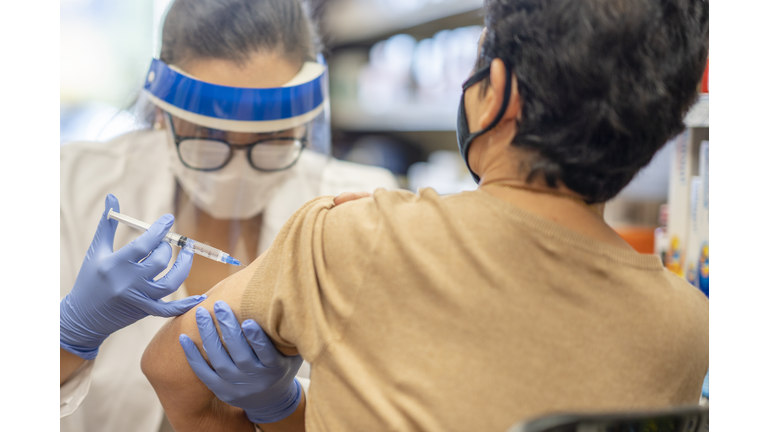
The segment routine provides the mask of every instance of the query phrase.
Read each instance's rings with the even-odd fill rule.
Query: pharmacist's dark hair
[[[499,58],[516,74],[522,105],[522,113],[512,145],[531,151],[529,182],[541,175],[551,187],[559,182],[594,202],[605,202],[617,194],[669,139],[684,130],[683,117],[697,97],[697,85],[703,73],[708,53],[709,21],[707,0],[485,0],[485,24],[487,29],[478,60],[479,67],[489,64],[492,59]]]
[[[301,0],[175,0],[168,11],[163,26],[160,59],[166,63],[181,66],[191,59],[222,59],[239,63],[245,61],[252,52],[273,52],[297,62],[314,59],[319,48],[315,29],[305,5]]]

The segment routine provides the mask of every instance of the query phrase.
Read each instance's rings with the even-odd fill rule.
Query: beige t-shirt
[[[334,208],[331,197],[316,198],[297,211],[283,228],[251,280],[243,296],[243,315],[259,322],[278,345],[295,347],[313,366],[306,410],[308,431],[504,431],[519,420],[552,412],[623,410],[697,403],[708,366],[708,299],[695,288],[663,268],[658,258],[597,242],[478,190],[445,197],[428,188],[417,193],[378,190],[373,196]]]

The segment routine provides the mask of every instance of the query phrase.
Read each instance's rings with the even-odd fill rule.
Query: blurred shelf
[[[338,103],[333,105],[331,118],[333,127],[348,131],[410,132],[415,131],[456,131],[458,99],[453,103],[432,104],[402,103],[388,107],[380,112],[374,113],[355,103]]]
[[[362,0],[347,0],[339,3],[327,18],[327,27],[330,34],[329,43],[334,46],[361,44],[383,39],[398,33],[409,33],[418,38],[429,37],[439,30],[474,25],[482,25],[482,13],[483,0],[451,0],[433,1],[420,7],[416,6],[411,10],[385,7],[382,1]]]
[[[696,128],[704,128],[709,126],[709,94],[701,94],[695,105],[690,109],[685,118],[684,121],[687,127]]]
[[[436,103],[432,104],[416,103],[402,103],[391,106],[378,112],[373,112],[355,103],[348,102],[334,104],[332,108],[332,121],[334,127],[349,131],[455,131],[458,99],[455,103]],[[709,124],[708,110],[709,106],[709,98],[706,94],[700,96],[698,101],[690,110],[685,118],[686,126],[696,128],[708,128]]]

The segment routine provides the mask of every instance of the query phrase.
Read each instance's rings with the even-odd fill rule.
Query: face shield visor
[[[149,100],[164,111],[171,168],[184,192],[198,208],[218,219],[248,219],[262,212],[278,187],[292,174],[303,153],[309,151],[327,155],[330,150],[329,104],[327,66],[320,56],[317,62],[306,62],[295,77],[281,87],[263,88],[250,88],[223,86],[199,80],[176,67],[167,65],[158,59],[153,60],[144,85],[144,91]]]

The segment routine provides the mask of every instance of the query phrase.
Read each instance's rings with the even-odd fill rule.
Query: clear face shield
[[[328,156],[330,149],[330,134],[327,66],[320,56],[317,62],[306,62],[295,77],[281,87],[253,88],[222,86],[199,80],[179,69],[154,59],[144,85],[145,95],[164,112],[171,168],[180,186],[196,207],[217,219],[249,219],[261,213],[272,198],[278,187],[296,173],[308,151]]]

